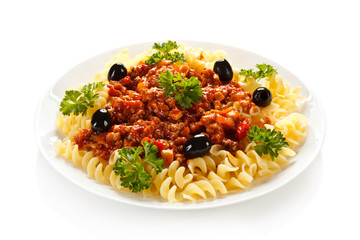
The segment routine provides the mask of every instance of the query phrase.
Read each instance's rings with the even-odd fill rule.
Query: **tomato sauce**
[[[113,151],[125,147],[140,146],[143,139],[156,142],[161,148],[160,153],[168,165],[174,160],[184,161],[183,145],[191,136],[202,133],[208,136],[212,144],[221,144],[228,150],[232,152],[245,147],[243,141],[237,137],[238,127],[245,120],[239,111],[233,108],[231,102],[240,101],[243,108],[243,112],[248,113],[253,105],[250,93],[244,92],[239,83],[232,81],[223,84],[211,69],[205,69],[200,75],[186,65],[178,65],[165,60],[149,67],[145,62],[131,68],[126,77],[118,81],[112,81],[108,84],[110,100],[105,108],[111,113],[113,124],[109,131],[96,135],[91,130],[83,129],[75,136],[75,141],[79,148],[94,152],[98,156],[104,159],[108,159]],[[198,78],[201,84],[203,94],[201,102],[194,104],[191,108],[186,109],[179,105],[173,97],[164,97],[164,88],[159,88],[157,80],[160,74],[168,70],[175,74],[180,73],[189,78],[194,76]]]

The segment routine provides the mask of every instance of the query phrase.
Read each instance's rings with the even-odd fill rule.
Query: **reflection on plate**
[[[178,41],[184,43],[189,46],[198,47],[209,50],[215,50],[222,49],[228,53],[227,59],[231,59],[233,65],[242,68],[251,68],[258,63],[266,63],[274,66],[285,81],[290,83],[291,86],[300,86],[302,89],[302,94],[306,100],[306,106],[302,109],[301,113],[307,117],[309,123],[308,130],[308,136],[303,146],[299,150],[297,155],[290,160],[291,164],[285,169],[261,184],[255,186],[245,191],[232,194],[220,198],[192,203],[169,203],[157,198],[145,198],[135,194],[130,194],[114,191],[112,187],[107,185],[99,184],[78,168],[73,166],[71,163],[58,156],[55,151],[55,142],[58,137],[55,122],[59,107],[60,102],[66,89],[76,86],[83,82],[90,82],[94,75],[102,69],[105,63],[121,50],[128,47],[131,57],[150,48],[153,43],[145,43],[128,46],[112,50],[89,59],[78,65],[72,69],[59,79],[55,84],[45,95],[41,101],[36,112],[35,127],[35,131],[40,150],[51,165],[60,173],[74,183],[82,188],[106,198],[120,202],[134,205],[154,208],[173,209],[198,209],[222,206],[236,203],[255,198],[270,192],[280,187],[288,182],[303,171],[317,156],[323,141],[325,134],[325,117],[321,106],[318,100],[304,84],[293,74],[278,64],[268,59],[253,53],[234,47],[205,42],[185,41]]]

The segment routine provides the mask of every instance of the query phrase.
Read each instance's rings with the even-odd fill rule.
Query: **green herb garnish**
[[[167,43],[161,43],[163,44],[157,43],[153,43],[155,44],[151,47],[156,50],[158,51],[151,55],[149,59],[144,62],[148,65],[151,65],[161,61],[161,60],[165,59],[170,60],[174,63],[175,62],[185,62],[185,58],[184,54],[172,50],[177,50],[175,49],[179,48],[175,40],[174,42],[169,40]]]
[[[273,129],[274,130],[260,128],[255,126],[252,127],[251,126],[248,133],[247,134],[248,139],[249,137],[250,142],[255,142],[256,144],[254,147],[256,152],[261,156],[263,154],[268,154],[271,156],[272,160],[280,154],[278,153],[281,149],[281,148],[285,146],[289,146],[289,145],[286,141],[285,143],[286,138],[283,135],[281,131]]]
[[[165,73],[161,73],[158,78],[159,86],[160,87],[164,88],[164,93],[165,97],[174,97],[177,103],[186,109],[192,107],[192,104],[200,102],[203,95],[200,82],[197,77],[192,77],[188,79],[184,77],[179,73],[175,75],[171,73],[168,69]]]
[[[247,70],[243,69],[242,68],[239,74],[243,76],[245,76],[245,82],[247,81],[248,77],[252,77],[257,81],[263,78],[267,77],[271,77],[274,73],[277,74],[277,70],[273,68],[273,66],[262,63],[264,64],[258,64],[257,63],[256,68],[260,69],[257,71],[255,71],[252,69]]]
[[[116,160],[115,165],[113,169],[116,175],[120,175],[121,185],[129,189],[133,192],[138,192],[148,188],[152,186],[151,181],[152,177],[149,173],[145,171],[144,167],[144,163],[146,162],[153,166],[156,172],[157,173],[162,172],[163,160],[157,157],[158,147],[151,142],[143,141],[142,146],[130,148],[123,148],[117,151],[120,157]],[[139,157],[145,150],[145,156],[143,160],[139,161]]]
[[[96,82],[98,83],[90,83],[82,87],[80,91],[74,90],[69,90],[65,91],[65,95],[61,103],[60,104],[60,111],[65,115],[70,115],[72,112],[74,115],[78,115],[81,113],[82,115],[86,115],[88,107],[94,107],[95,99],[97,99],[99,94],[94,92],[96,90],[95,89],[103,87],[105,85],[101,82]]]

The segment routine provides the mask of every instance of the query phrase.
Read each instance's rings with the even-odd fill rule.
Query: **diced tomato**
[[[247,118],[237,126],[237,132],[238,140],[241,140],[246,137],[247,133],[248,132],[250,127],[249,121]]]

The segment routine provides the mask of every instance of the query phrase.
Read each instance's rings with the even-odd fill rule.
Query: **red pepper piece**
[[[250,127],[249,121],[247,118],[237,126],[237,132],[238,140],[241,140],[246,137],[247,133],[248,132]]]
[[[163,149],[164,149],[165,145],[164,143],[150,139],[150,138],[145,137],[141,140],[143,141],[147,141],[149,143],[153,142],[154,145],[157,146],[159,154]]]

